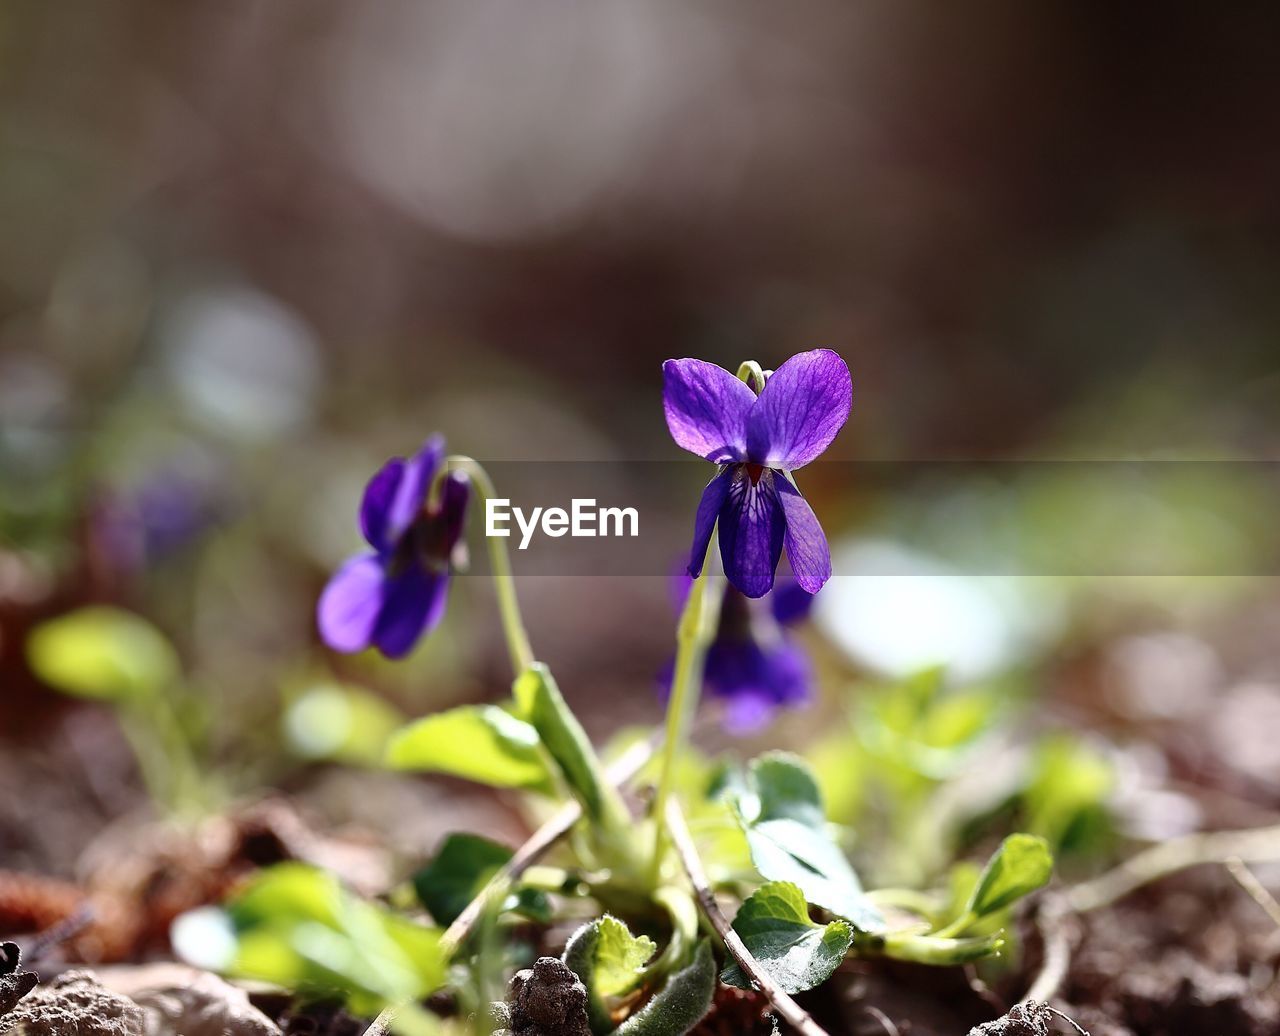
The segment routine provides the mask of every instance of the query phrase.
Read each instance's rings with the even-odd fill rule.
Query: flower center
[[[764,465],[753,463],[747,463],[745,467],[753,485],[757,485],[765,469]]]

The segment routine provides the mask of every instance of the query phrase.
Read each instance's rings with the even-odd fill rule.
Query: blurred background
[[[1280,587],[1270,578],[1277,489],[1258,470],[1280,447],[1280,62],[1280,11],[1262,5],[1212,15],[1199,5],[837,3],[631,4],[378,1],[51,4],[10,0],[0,13],[0,861],[68,873],[85,842],[141,801],[134,760],[105,706],[57,696],[32,673],[25,645],[38,624],[87,604],[116,604],[147,618],[175,648],[184,692],[179,716],[234,793],[274,786],[305,796],[335,824],[358,817],[418,848],[457,811],[472,826],[515,827],[510,810],[459,785],[414,783],[328,764],[375,759],[383,734],[403,716],[506,694],[509,677],[488,587],[461,579],[445,626],[401,666],[324,651],[313,627],[314,600],[334,566],[359,547],[355,505],[370,473],[438,429],[454,448],[488,461],[607,461],[625,487],[629,463],[675,458],[660,410],[660,361],[674,355],[775,366],[793,352],[825,345],[847,358],[856,388],[851,422],[805,487],[833,540],[841,575],[824,594],[809,639],[826,675],[816,708],[780,720],[763,742],[805,744],[848,707],[853,685],[943,664],[957,681],[1002,681],[1039,727],[1072,726],[1131,751],[1118,772],[1225,788],[1230,806],[1168,797],[1135,812],[1154,837],[1280,802],[1280,760],[1265,735],[1280,719]],[[521,585],[534,643],[598,738],[659,716],[654,677],[670,654],[674,616],[666,578],[538,575]],[[860,481],[856,462],[1178,459],[1174,510],[1136,490],[1105,523],[1094,519],[1098,490],[1051,466],[1011,505],[997,480],[969,476],[925,495],[897,491],[896,479]],[[1157,576],[1106,577],[1152,539],[1174,558]],[[1073,562],[1018,575],[1017,550],[1029,535]],[[673,465],[663,476],[692,509],[705,471]],[[950,566],[979,557],[1000,577]],[[672,559],[688,546],[683,524],[672,531]]]

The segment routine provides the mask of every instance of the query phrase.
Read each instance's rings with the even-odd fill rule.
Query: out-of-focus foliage
[[[333,875],[301,864],[283,864],[260,872],[225,908],[234,936],[228,959],[221,966],[230,973],[312,993],[342,996],[355,1011],[370,1017],[386,1006],[421,999],[443,984],[446,964],[440,945],[440,933],[347,892]]]
[[[500,787],[520,787],[551,791],[550,776],[541,754],[538,734],[534,727],[497,706],[463,706],[414,721],[392,737],[387,748],[387,762],[397,768],[449,774]]]
[[[403,723],[403,716],[382,698],[356,687],[331,683],[320,683],[307,688],[288,704],[282,720],[283,732],[293,750],[303,758],[369,765],[380,764],[384,759],[389,738]]]
[[[82,609],[49,621],[33,631],[28,641],[28,658],[35,673],[49,685],[70,695],[113,701],[126,701],[152,697],[168,690],[179,675],[178,659],[170,643],[154,626],[137,616],[115,608],[95,607]]]

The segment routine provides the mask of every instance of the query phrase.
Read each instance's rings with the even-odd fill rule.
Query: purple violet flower
[[[730,586],[726,589],[717,630],[705,656],[703,681],[708,693],[725,704],[724,728],[734,735],[750,734],[765,727],[779,709],[801,707],[812,699],[812,667],[806,653],[786,635],[783,628],[806,619],[814,598],[793,579],[781,579],[765,602],[754,602]],[[689,575],[677,576],[677,606],[682,605],[691,584]],[[664,694],[669,692],[675,664],[670,662],[661,677]]]
[[[788,475],[818,457],[833,440],[849,415],[853,395],[847,364],[833,351],[821,349],[793,355],[768,378],[758,398],[748,385],[721,367],[696,359],[673,359],[664,364],[664,407],[668,428],[679,446],[722,467],[705,489],[696,514],[690,574],[697,577],[718,518],[721,557],[728,580],[747,597],[758,598],[769,592],[784,544],[795,578],[808,593],[816,593],[831,575],[830,553],[824,533],[811,508]]]
[[[392,458],[376,473],[365,488],[360,515],[362,531],[373,552],[352,557],[331,578],[318,601],[317,622],[324,642],[339,652],[357,652],[374,645],[389,658],[407,655],[422,634],[439,623],[445,608],[452,565],[459,548],[471,483],[463,472],[447,472],[441,481],[438,501],[428,504],[428,492],[444,458],[444,439],[434,435],[412,459]]]

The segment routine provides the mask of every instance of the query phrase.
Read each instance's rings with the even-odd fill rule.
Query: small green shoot
[[[123,610],[102,605],[78,609],[39,625],[31,634],[25,647],[32,671],[49,686],[71,696],[111,703],[135,756],[144,781],[153,799],[177,815],[201,815],[218,796],[215,782],[203,776],[196,760],[195,736],[182,721],[174,698],[182,693],[182,672],[177,653],[165,636],[145,619]]]
[[[613,1012],[617,999],[634,991],[644,979],[646,966],[656,951],[656,944],[646,936],[634,936],[623,922],[609,914],[582,926],[570,939],[563,955],[564,962],[586,986],[588,997],[588,1017],[594,1034],[604,1036],[614,1028]]]
[[[957,936],[967,930],[975,923],[1008,907],[1013,903],[1047,884],[1052,875],[1053,861],[1048,845],[1042,837],[1028,834],[1014,834],[1005,838],[984,868],[975,885],[964,910],[959,917],[935,935],[939,937]]]
[[[651,1000],[614,1030],[614,1036],[670,1036],[689,1032],[710,1011],[716,983],[716,967],[709,942],[704,940],[697,947],[692,963],[673,974]]]

